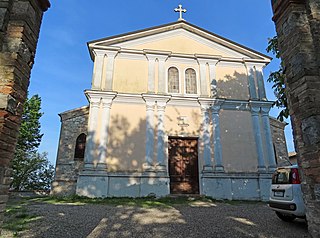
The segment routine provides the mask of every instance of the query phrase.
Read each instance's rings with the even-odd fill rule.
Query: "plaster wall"
[[[148,78],[148,61],[141,59],[142,60],[132,59],[116,58],[114,63],[113,84],[113,91],[128,93],[143,93],[147,92]]]
[[[145,142],[146,134],[146,108],[145,104],[136,104],[132,103],[128,104],[114,102],[111,109],[108,135],[107,156],[108,171],[141,171],[142,165],[145,161],[146,141]]]
[[[248,81],[248,77],[245,66],[242,64],[235,64],[237,63],[231,64],[231,63],[227,66],[223,66],[218,63],[216,70],[216,74],[217,86],[218,96],[224,98],[231,99],[248,100],[249,98]]]
[[[188,54],[203,54],[218,55],[227,57],[231,57],[231,54],[218,49],[201,43],[190,37],[183,35],[178,35],[174,36],[168,37],[158,40],[149,42],[142,42],[139,44],[134,44],[130,48],[141,50],[146,49],[154,49],[164,51],[170,51],[175,53]]]
[[[255,142],[253,134],[251,114],[250,112],[240,111],[231,111],[221,110],[220,115],[220,120],[221,136],[223,164],[226,172],[255,172],[257,169],[257,154],[255,148]]]

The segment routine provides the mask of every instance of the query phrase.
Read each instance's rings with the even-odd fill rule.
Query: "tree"
[[[277,118],[281,121],[282,121],[289,116],[289,112],[285,86],[285,76],[283,64],[281,62],[279,70],[274,72],[271,72],[267,81],[273,83],[272,87],[274,91],[274,93],[277,99],[275,102],[275,104],[278,108],[282,108]],[[268,43],[267,52],[272,52],[279,60],[280,56],[278,45],[278,40],[277,36],[273,37],[274,38],[269,39]]]
[[[12,173],[13,180],[11,184],[11,188],[17,190],[46,190],[50,189],[50,185],[53,178],[54,170],[53,166],[49,162],[46,153],[39,154],[38,149],[43,135],[40,131],[41,126],[39,120],[43,114],[41,111],[41,99],[38,95],[34,95],[25,102],[22,118],[15,155],[12,163],[13,175]]]

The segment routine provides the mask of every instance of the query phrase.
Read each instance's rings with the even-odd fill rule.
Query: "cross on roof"
[[[178,21],[184,20],[186,20],[182,18],[182,13],[184,13],[188,10],[182,8],[182,5],[180,4],[177,6],[179,7],[174,9],[175,12],[179,12],[179,16]]]

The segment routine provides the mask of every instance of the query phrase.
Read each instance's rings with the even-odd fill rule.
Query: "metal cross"
[[[188,10],[182,8],[182,5],[181,4],[177,6],[179,7],[174,9],[175,12],[179,12],[179,16],[180,14],[178,21],[181,21],[182,19],[182,21],[186,19],[183,19],[182,17],[182,13],[184,13]]]

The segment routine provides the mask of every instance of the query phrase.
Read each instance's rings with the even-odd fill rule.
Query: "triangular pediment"
[[[198,54],[213,55],[231,58],[252,59],[268,63],[270,61],[270,57],[229,40],[191,24],[183,21],[179,21],[173,23],[120,35],[89,42],[88,43],[89,48],[92,49],[102,47],[114,47],[123,49],[138,50],[150,50],[170,52],[176,54]]]

